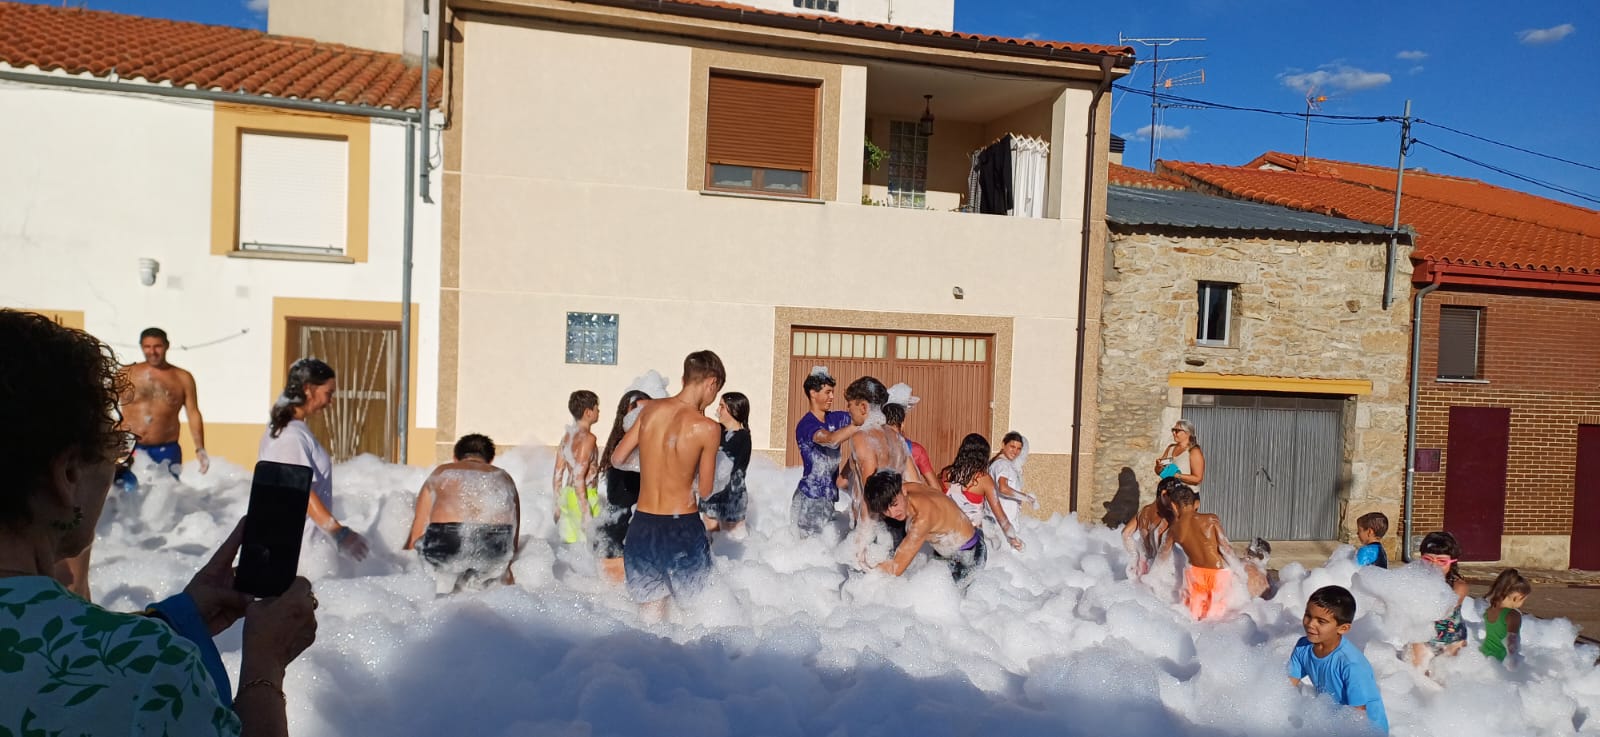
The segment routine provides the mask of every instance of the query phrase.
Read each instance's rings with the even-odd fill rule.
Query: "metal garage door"
[[[850,383],[863,376],[874,376],[889,386],[902,382],[909,384],[921,401],[909,415],[904,428],[907,435],[926,447],[935,468],[942,468],[952,460],[962,438],[970,431],[988,435],[991,429],[992,405],[992,336],[881,331],[851,331],[795,327],[791,334],[791,346],[787,454],[789,466],[800,462],[792,437],[794,423],[809,409],[802,383],[816,365],[826,366],[838,383],[834,410],[845,410],[844,392]]]
[[[1209,393],[1187,393],[1184,398],[1183,415],[1195,425],[1206,460],[1205,478],[1201,490],[1203,511],[1218,514],[1231,540],[1245,540],[1258,536],[1271,540],[1329,540],[1337,538],[1342,462],[1343,398]]]

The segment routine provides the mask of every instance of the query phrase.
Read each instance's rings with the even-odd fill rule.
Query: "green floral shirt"
[[[240,735],[240,723],[232,710],[222,706],[194,645],[174,633],[166,624],[140,616],[110,612],[80,599],[46,576],[0,578],[0,695],[0,737],[101,737],[111,735],[185,737],[192,735]]]

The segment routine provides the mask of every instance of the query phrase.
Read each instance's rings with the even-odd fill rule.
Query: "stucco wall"
[[[831,15],[852,19],[924,28],[950,30],[954,27],[954,0],[839,0],[836,13],[823,13],[798,7],[794,0],[748,0],[741,4],[788,13],[809,13]]]
[[[1385,511],[1395,532],[1399,529],[1406,419],[1409,310],[1404,298],[1383,311],[1384,245],[1114,232],[1111,238],[1111,272],[1105,283],[1098,397],[1099,428],[1093,487],[1084,515],[1117,523],[1127,520],[1131,499],[1117,498],[1120,473],[1130,468],[1138,484],[1137,504],[1152,501],[1156,479],[1149,468],[1171,439],[1167,429],[1181,416],[1183,389],[1169,385],[1173,373],[1190,373],[1371,382],[1371,393],[1354,395],[1354,409],[1346,414],[1341,535],[1353,536],[1354,519],[1369,511]],[[1234,347],[1196,347],[1197,281],[1239,283],[1234,305]],[[1405,285],[1410,269],[1404,266],[1395,283]]]
[[[211,452],[241,464],[254,462],[254,440],[279,387],[272,386],[274,297],[399,302],[404,170],[404,129],[397,125],[371,125],[369,251],[366,263],[347,264],[232,258],[210,254],[213,110],[209,103],[57,89],[0,82],[0,140],[7,141],[6,176],[0,178],[0,278],[0,306],[83,311],[86,329],[112,345],[124,361],[140,360],[138,332],[152,325],[167,329],[173,343],[169,360],[195,373]],[[436,416],[438,253],[439,207],[419,202],[416,209],[413,300],[418,304],[415,418],[418,428],[433,428]],[[161,270],[154,286],[142,286],[138,272],[139,258],[157,258]]]

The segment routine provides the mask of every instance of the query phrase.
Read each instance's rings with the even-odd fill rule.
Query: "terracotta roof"
[[[1413,259],[1438,263],[1529,271],[1600,275],[1600,213],[1546,200],[1539,207],[1514,216],[1475,187],[1510,192],[1471,180],[1432,175],[1417,178],[1433,183],[1419,187],[1425,194],[1415,193],[1409,174],[1402,199],[1402,224],[1416,232]],[[1322,171],[1274,171],[1249,166],[1239,167],[1181,162],[1160,162],[1157,169],[1230,196],[1384,225],[1391,223],[1393,207],[1393,182],[1373,184],[1381,167],[1370,167],[1358,176],[1348,173],[1364,166],[1338,163],[1339,174]],[[1518,198],[1544,199],[1516,193]]]
[[[141,80],[175,86],[398,109],[417,109],[420,92],[420,68],[403,63],[400,56],[292,37],[273,36],[254,30],[134,16],[117,13],[0,1],[0,63],[15,68],[36,67],[41,70]],[[430,95],[437,106],[443,77],[438,67],[430,67]]]
[[[1155,173],[1114,163],[1109,163],[1108,168],[1110,184],[1123,186],[1153,189],[1178,190],[1188,189],[1188,185],[1179,178]]]
[[[1077,43],[996,36],[865,21],[841,17],[836,15],[786,12],[714,0],[654,0],[635,2],[621,2],[611,0],[603,4],[614,5],[637,6],[643,9],[671,12],[672,6],[724,9],[761,17],[815,20],[842,30],[852,27],[878,29],[929,38],[943,38],[964,41],[982,42],[1014,46],[1019,51],[1030,49],[1062,51],[1123,57],[1135,57],[1135,50],[1128,46]]]

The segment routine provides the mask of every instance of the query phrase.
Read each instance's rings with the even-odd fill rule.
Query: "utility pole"
[[[1411,143],[1410,134],[1412,121],[1411,112],[1411,100],[1407,99],[1405,103],[1402,123],[1397,167],[1393,214],[1387,249],[1387,263],[1383,301],[1383,309],[1388,310],[1394,299],[1394,289],[1393,284],[1395,268],[1395,260],[1400,223],[1405,163],[1405,158]]]
[[[1134,38],[1124,37],[1119,34],[1119,44],[1137,43],[1152,48],[1152,59],[1135,61],[1135,65],[1150,64],[1152,69],[1151,82],[1151,121],[1149,131],[1149,155],[1148,168],[1153,171],[1156,157],[1159,128],[1158,112],[1163,108],[1174,106],[1161,104],[1157,96],[1162,88],[1168,89],[1180,85],[1204,83],[1204,70],[1200,70],[1176,77],[1162,78],[1160,71],[1160,49],[1183,42],[1203,42],[1205,38],[1189,37]],[[1201,56],[1168,58],[1167,63],[1185,61],[1201,61],[1207,57]]]

